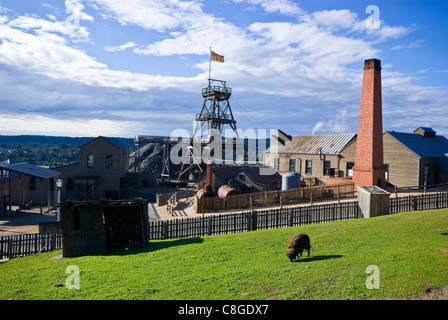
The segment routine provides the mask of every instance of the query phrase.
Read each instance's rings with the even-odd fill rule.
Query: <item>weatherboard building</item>
[[[108,199],[115,200],[124,198],[126,186],[126,176],[129,170],[129,148],[113,138],[106,138],[100,136],[79,147],[79,162],[74,164],[67,165],[55,168],[55,170],[59,171],[64,182],[61,196],[62,200],[69,200],[84,201]]]

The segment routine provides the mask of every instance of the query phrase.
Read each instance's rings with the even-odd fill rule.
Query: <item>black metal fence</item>
[[[355,219],[359,217],[359,208],[357,200],[349,202],[345,202],[287,208],[251,211],[247,212],[228,214],[222,214],[191,218],[175,219],[152,222],[149,225],[149,239],[165,239],[193,237],[252,231],[257,230],[286,227],[340,220]]]
[[[394,213],[411,211],[424,210],[444,208],[448,208],[448,192],[435,192],[433,193],[429,193],[418,195],[412,195],[408,196],[396,197],[390,199],[389,209],[389,213]]]

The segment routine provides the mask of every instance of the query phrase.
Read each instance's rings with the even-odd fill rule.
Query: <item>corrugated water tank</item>
[[[224,185],[219,188],[218,193],[219,198],[225,198],[229,195],[238,194],[238,191],[230,186]]]
[[[300,186],[300,178],[301,178],[300,174],[296,173],[289,173],[282,176],[282,190],[287,190],[297,188],[301,187]]]

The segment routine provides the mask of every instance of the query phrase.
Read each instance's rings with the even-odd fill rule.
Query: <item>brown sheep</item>
[[[289,241],[286,253],[286,255],[290,260],[292,262],[294,261],[296,257],[300,258],[304,250],[308,250],[308,257],[310,254],[310,248],[311,248],[309,235],[304,234],[298,234]]]

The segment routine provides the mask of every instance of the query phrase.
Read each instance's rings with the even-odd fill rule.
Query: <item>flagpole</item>
[[[211,73],[211,45],[210,47],[209,62],[209,80],[208,78],[209,82],[209,86],[210,85]]]

